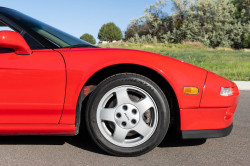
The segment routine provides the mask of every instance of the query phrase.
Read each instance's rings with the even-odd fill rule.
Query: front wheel
[[[91,136],[98,146],[110,154],[118,156],[136,156],[141,155],[155,148],[163,139],[168,129],[169,123],[169,107],[166,98],[161,90],[154,82],[143,76],[129,73],[130,74],[121,74],[113,76],[103,81],[91,95],[88,104],[86,114],[86,121],[88,130]]]

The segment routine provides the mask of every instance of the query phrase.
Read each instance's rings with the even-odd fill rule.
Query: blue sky
[[[114,22],[122,31],[125,31],[131,19],[136,18],[143,15],[143,11],[146,5],[154,4],[156,0],[70,0],[44,0],[40,1],[36,0],[0,0],[1,6],[11,8],[19,11],[57,28],[77,37],[80,37],[82,34],[87,33],[92,34],[96,39],[98,41],[97,37],[99,30],[103,24],[110,22]],[[168,5],[163,9],[169,14],[171,14],[172,2],[169,0]]]

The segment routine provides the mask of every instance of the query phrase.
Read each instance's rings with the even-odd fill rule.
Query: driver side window
[[[41,44],[28,34],[25,32],[23,31],[19,34],[21,34],[29,46],[32,50],[37,49],[45,49],[45,47]],[[12,29],[8,26],[0,21],[0,31],[6,30],[13,31],[15,30]],[[13,49],[4,48],[0,46],[0,49],[8,50],[12,50]]]

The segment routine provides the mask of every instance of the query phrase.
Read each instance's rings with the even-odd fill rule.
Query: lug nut
[[[133,114],[136,114],[137,112],[136,108],[135,110],[134,108],[132,111]]]
[[[123,107],[124,110],[127,110],[128,108],[125,104]]]
[[[136,120],[134,119],[131,120],[132,124],[136,124]]]
[[[126,122],[122,122],[122,126],[125,127],[126,126]]]
[[[116,116],[117,118],[121,118],[121,114],[119,113],[117,113]]]

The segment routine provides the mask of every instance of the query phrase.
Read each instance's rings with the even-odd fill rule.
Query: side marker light
[[[184,94],[191,95],[198,95],[199,93],[199,89],[196,87],[184,87],[183,92]]]

